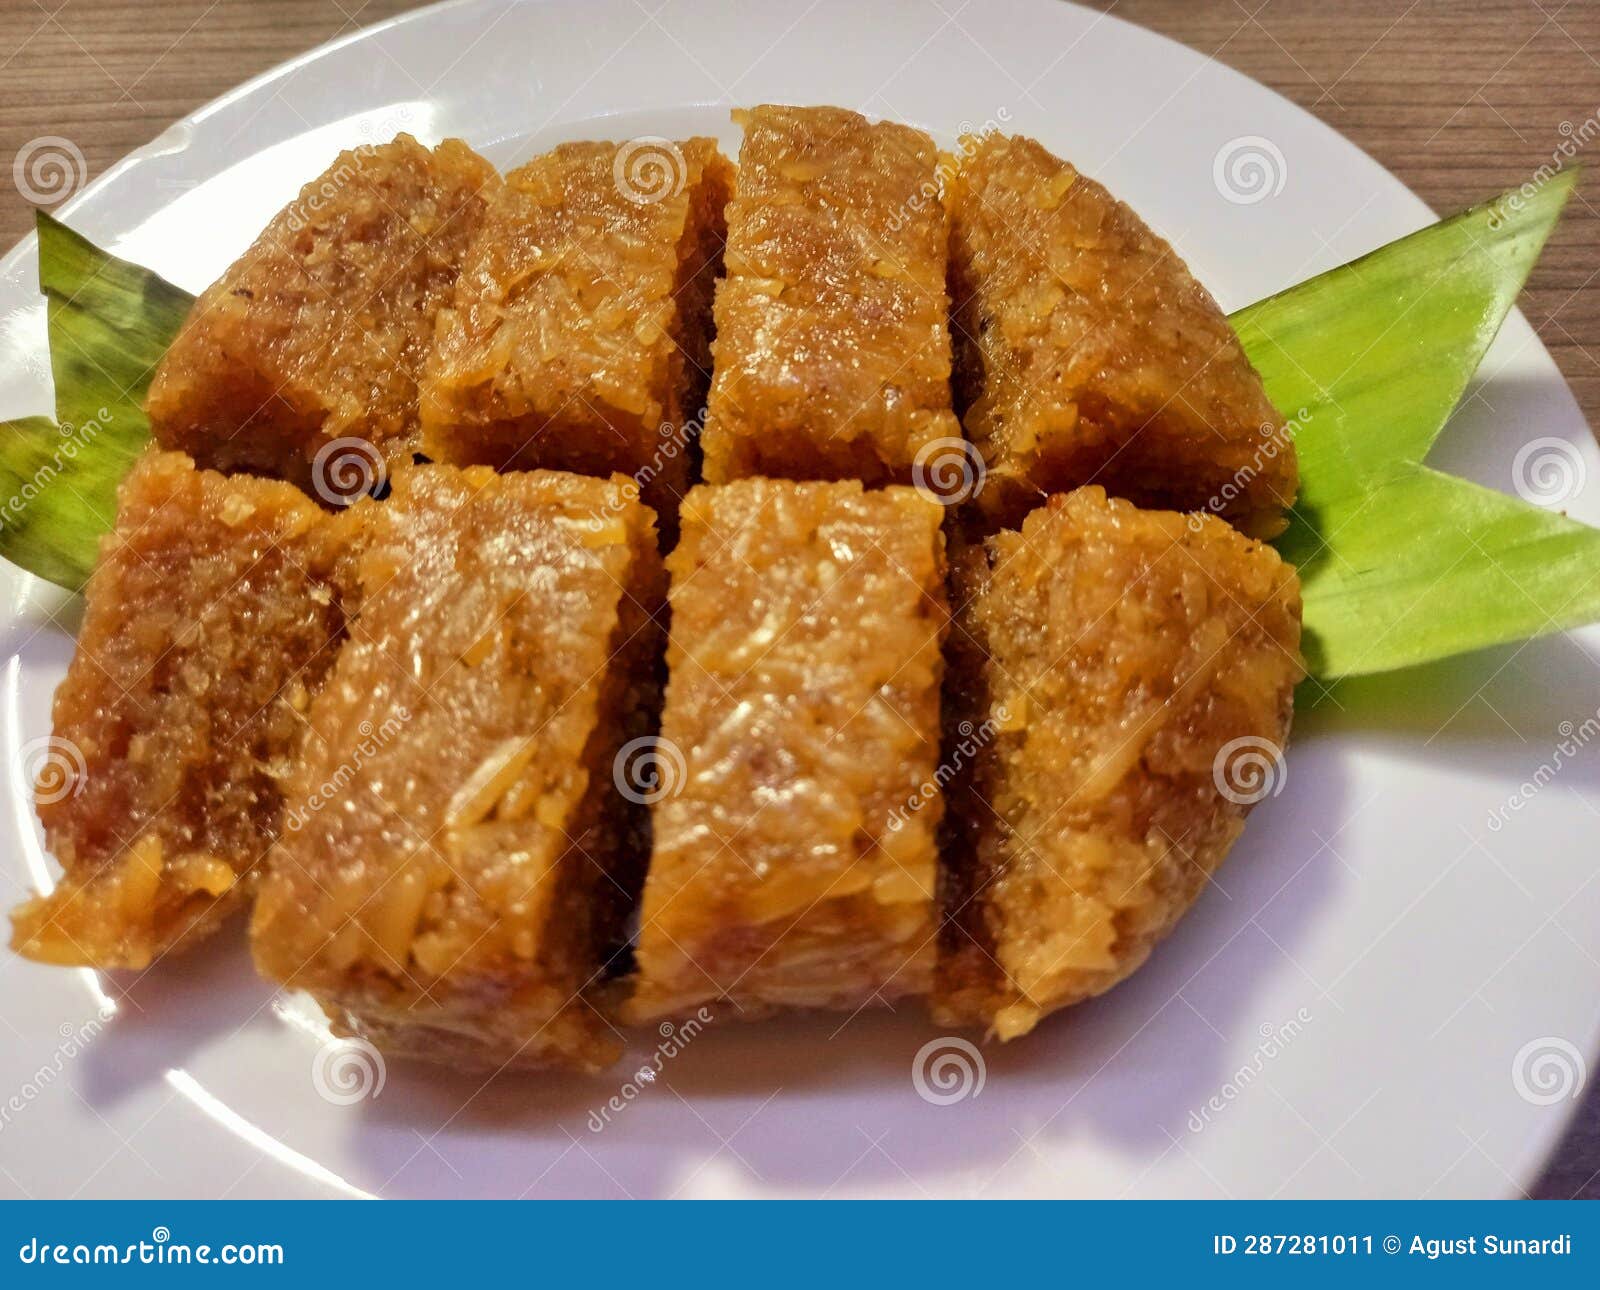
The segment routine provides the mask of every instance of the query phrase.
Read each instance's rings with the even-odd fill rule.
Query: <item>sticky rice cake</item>
[[[728,206],[727,276],[717,289],[715,365],[703,443],[705,479],[717,483],[748,476],[912,483],[919,453],[961,434],[951,410],[945,216],[938,195],[936,147],[925,133],[893,123],[870,124],[858,114],[835,108],[761,107],[734,115],[746,128],[734,198]]]
[[[73,660],[53,702],[53,738],[28,763],[39,772],[36,803],[49,848],[66,872],[50,896],[26,902],[13,913],[13,949],[27,957],[55,964],[135,969],[212,931],[251,892],[256,863],[279,830],[282,804],[279,781],[304,728],[304,711],[332,659],[343,621],[325,561],[324,512],[288,483],[198,471],[185,455],[150,451],[137,462],[120,487],[117,519],[85,590],[84,618]]]
[[[361,526],[350,638],[309,714],[310,732],[285,784],[288,819],[263,881],[251,929],[255,962],[266,977],[310,991],[340,1031],[364,1036],[385,1051],[476,1067],[557,1065],[596,1069],[621,1051],[614,1032],[590,1004],[642,879],[644,851],[630,844],[632,810],[615,789],[611,760],[620,745],[640,732],[657,683],[653,666],[659,636],[650,617],[663,592],[653,519],[630,481],[545,472],[498,475],[486,467],[419,466],[398,472],[387,500],[362,502],[347,515]]]
[[[990,134],[966,139],[949,197],[952,219],[950,278],[957,360],[957,398],[967,436],[981,452],[988,472],[973,508],[992,525],[1015,525],[1044,495],[1091,483],[1145,506],[1214,510],[1262,538],[1279,532],[1297,486],[1296,461],[1285,427],[1221,310],[1170,247],[1123,204],[1030,139]]]
[[[924,992],[930,986],[935,946],[936,834],[941,805],[936,774],[941,639],[946,625],[940,507],[912,488],[865,492],[858,482],[806,483],[755,479],[693,489],[683,506],[681,542],[671,556],[669,675],[652,807],[654,846],[642,907],[630,1017],[643,1020],[682,1013],[709,1000],[729,1000],[731,1012],[758,1016],[776,1006],[849,1008]]]
[[[665,517],[673,514],[689,480],[692,424],[700,415],[710,374],[711,300],[725,236],[724,212],[733,170],[711,139],[693,138],[678,144],[657,140],[565,144],[508,175],[468,253],[450,310],[443,314],[423,391],[424,448],[435,460],[519,468],[548,467],[601,475],[622,471],[640,481],[645,501]]]
[[[946,1024],[983,1024],[1004,1040],[1025,1033],[1046,1013],[1110,988],[1138,967],[1194,900],[1239,834],[1251,802],[1271,789],[1290,724],[1293,688],[1300,678],[1300,596],[1296,572],[1271,550],[1212,517],[1140,510],[1088,486],[1030,513],[1020,533],[1001,532],[958,569],[955,667],[967,670],[950,688],[956,699],[948,718],[963,724],[970,738],[960,780],[953,786],[943,899],[946,913],[935,1012]]]
[[[251,247],[198,300],[153,378],[146,404],[155,436],[163,446],[187,451],[204,466],[255,471],[310,484],[317,452],[334,439],[353,437],[374,445],[373,461],[409,462],[418,442],[418,382],[431,342],[435,313],[450,295],[465,249],[499,180],[492,167],[457,139],[430,150],[403,133],[389,143],[346,151],[271,221]]]

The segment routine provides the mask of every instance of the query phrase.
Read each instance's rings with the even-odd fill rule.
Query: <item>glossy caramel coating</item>
[[[613,783],[612,758],[655,692],[653,610],[662,590],[652,517],[629,481],[547,472],[497,474],[485,467],[421,466],[398,473],[390,498],[354,507],[351,522],[361,524],[351,636],[309,714],[310,733],[286,783],[287,824],[269,863],[252,924],[252,950],[264,976],[310,991],[342,1032],[363,1035],[388,1052],[477,1067],[560,1065],[596,1069],[621,1051],[615,1033],[590,1004],[640,878],[644,859],[625,834],[630,812]]]
[[[257,864],[280,829],[283,779],[302,732],[306,708],[332,660],[344,627],[328,559],[325,513],[285,483],[200,471],[183,455],[150,451],[138,461],[120,487],[117,521],[85,590],[84,618],[72,663],[54,698],[52,742],[41,758],[36,802],[49,850],[66,871],[51,895],[27,902],[13,913],[13,949],[38,961],[103,968],[143,968],[159,955],[209,933],[250,895]]]
[[[1135,970],[1193,902],[1240,833],[1250,806],[1280,775],[1296,683],[1301,679],[1299,583],[1294,570],[1271,550],[1214,518],[1142,510],[1088,486],[1031,512],[1020,533],[1003,532],[963,560],[958,576],[951,720],[967,733],[966,772],[953,792],[944,889],[946,920],[935,1012],[946,1023],[983,1024],[1002,1039],[1025,1033],[1047,1012],[1102,992]]]
[[[981,452],[988,471],[974,508],[991,524],[1014,525],[1046,495],[1091,483],[1145,506],[1216,511],[1259,537],[1277,533],[1298,486],[1295,456],[1285,426],[1222,312],[1169,245],[1105,190],[1031,140],[991,134],[967,139],[949,198],[952,213],[951,280],[957,353],[957,395],[967,436]]]
[[[936,147],[926,134],[898,123],[874,123],[841,108],[765,106],[735,115],[746,126],[738,180],[728,211],[727,275],[717,290],[715,364],[704,439],[706,480],[717,483],[748,476],[911,483],[919,452],[961,433],[951,411],[945,216],[938,195]]]
[[[711,139],[695,138],[678,144],[656,141],[566,143],[508,175],[467,255],[452,306],[442,317],[423,392],[424,449],[435,460],[634,475],[657,513],[673,513],[689,479],[691,421],[698,419],[710,374],[710,302],[722,254],[724,210],[733,170]]]
[[[404,133],[388,143],[347,150],[273,219],[244,255],[200,296],[152,380],[146,408],[160,444],[187,452],[203,465],[223,470],[242,469],[311,484],[317,452],[332,440],[351,437],[369,442],[388,463],[409,463],[418,442],[418,383],[431,343],[436,312],[448,302],[465,250],[499,181],[492,167],[459,140],[448,140],[431,151]]]
[[[646,1019],[679,1014],[707,1001],[727,1000],[731,1011],[758,1015],[777,1006],[852,1008],[926,991],[931,980],[935,933],[936,827],[942,805],[935,776],[942,638],[946,625],[940,507],[909,487],[865,493],[859,483],[803,483],[754,479],[692,490],[684,506],[682,541],[669,558],[671,624],[658,799],[652,809],[654,847],[642,906],[632,1017]]]

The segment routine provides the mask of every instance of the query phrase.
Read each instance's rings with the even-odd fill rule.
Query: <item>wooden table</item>
[[[1524,181],[1568,138],[1588,138],[1600,167],[1600,0],[1338,0],[1211,0],[1093,0],[1094,6],[1162,32],[1259,80],[1302,105],[1376,157],[1439,212],[1452,211]],[[0,0],[0,162],[40,135],[65,136],[83,150],[91,177],[186,113],[253,74],[327,39],[417,6],[401,0]],[[1535,272],[1521,305],[1570,382],[1592,426],[1600,419],[1600,184],[1577,193]],[[1600,1197],[1600,1072],[1592,1072],[1587,1105],[1536,1194]],[[8,184],[0,195],[0,246],[10,245],[31,227],[32,213]]]

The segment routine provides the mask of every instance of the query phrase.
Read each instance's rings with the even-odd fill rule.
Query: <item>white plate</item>
[[[1558,756],[1559,724],[1595,716],[1593,631],[1343,689],[1334,703],[1301,715],[1284,792],[1263,804],[1213,889],[1143,971],[1109,996],[1049,1021],[1032,1039],[985,1053],[982,1091],[938,1106],[916,1092],[912,1062],[935,1031],[916,1013],[777,1022],[699,1036],[651,1082],[624,1082],[654,1051],[650,1035],[613,1075],[473,1080],[393,1064],[378,1095],[334,1105],[313,1084],[321,1033],[312,1010],[254,980],[238,935],[133,980],[0,962],[7,1038],[0,1045],[0,1188],[42,1195],[1143,1195],[1497,1195],[1529,1185],[1564,1124],[1600,1014],[1600,888],[1593,859],[1599,756],[1587,749],[1491,831],[1488,819]],[[428,140],[460,134],[504,166],[563,139],[713,133],[734,146],[728,106],[768,100],[840,104],[925,126],[944,140],[987,121],[1038,137],[1119,192],[1175,244],[1230,309],[1421,226],[1430,214],[1396,179],[1315,119],[1221,65],[1119,21],[1041,0],[941,9],[881,0],[769,5],[481,2],[434,7],[321,49],[206,107],[103,176],[63,210],[72,226],[196,290],[339,148],[406,129]],[[1521,317],[1510,319],[1435,460],[1507,490],[1517,449],[1540,435],[1570,441],[1599,480],[1600,457],[1554,365]],[[4,900],[49,880],[20,767],[22,745],[48,731],[48,702],[73,647],[50,590],[4,567]],[[0,413],[48,407],[32,240],[0,264]],[[1230,144],[1266,158],[1261,200],[1225,165]],[[1593,485],[1567,508],[1600,522],[1600,489]],[[590,1117],[616,1094],[608,1124]]]

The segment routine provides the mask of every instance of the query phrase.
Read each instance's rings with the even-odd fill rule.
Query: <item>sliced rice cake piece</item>
[[[265,977],[311,992],[340,1032],[363,1036],[385,1051],[474,1067],[558,1065],[594,1070],[621,1052],[615,1034],[591,1004],[643,876],[644,851],[628,837],[632,808],[618,793],[611,764],[620,745],[639,735],[658,685],[654,668],[660,635],[651,618],[663,591],[653,518],[630,481],[547,472],[496,474],[488,467],[420,466],[396,473],[390,497],[347,513],[362,526],[350,638],[309,714],[310,731],[285,786],[289,822],[269,861],[251,928],[255,960]]]
[[[701,411],[710,374],[711,297],[721,262],[732,167],[707,137],[676,144],[663,140],[567,143],[508,175],[467,255],[451,308],[442,315],[423,393],[424,449],[435,460],[519,468],[548,467],[599,475],[622,471],[640,481],[645,501],[670,520],[690,478],[690,434]]]
[[[946,624],[941,508],[912,488],[866,492],[858,482],[808,483],[754,479],[692,490],[684,506],[682,540],[667,561],[672,580],[668,688],[652,784],[654,847],[642,905],[631,1016],[643,1020],[675,1015],[714,999],[752,1016],[780,1006],[850,1008],[926,992],[932,979],[937,922],[935,837],[941,805],[937,775],[940,645]]]
[[[1141,510],[1087,486],[1030,513],[1021,531],[997,534],[958,571],[955,668],[950,718],[968,730],[966,757],[945,753],[964,772],[951,789],[952,838],[942,879],[945,914],[935,1013],[947,1024],[983,1024],[1003,1040],[1028,1032],[1044,1014],[1108,989],[1136,969],[1193,902],[1238,836],[1251,805],[1279,786],[1295,686],[1301,677],[1299,581],[1292,565],[1214,517]]]
[[[951,407],[951,358],[946,287],[947,224],[938,193],[936,148],[927,134],[896,123],[875,124],[842,108],[765,106],[734,115],[746,128],[735,195],[728,208],[727,275],[717,289],[715,367],[703,440],[705,479],[715,483],[750,476],[913,483],[918,460],[961,438]]]
[[[85,591],[85,610],[75,655],[53,701],[53,736],[31,748],[25,763],[37,775],[36,800],[48,847],[66,872],[53,891],[14,910],[12,948],[26,957],[54,964],[136,969],[211,932],[252,891],[256,865],[280,828],[282,775],[304,729],[304,713],[334,655],[344,625],[327,558],[324,512],[288,483],[198,471],[186,456],[152,451],[140,458],[120,487],[117,519]]]
[[[981,453],[987,471],[973,508],[991,524],[1014,525],[1047,494],[1091,483],[1144,506],[1216,511],[1258,537],[1280,532],[1297,487],[1296,457],[1287,430],[1221,310],[1169,245],[1103,188],[1029,139],[989,134],[968,140],[949,196],[952,218],[950,277],[957,359],[957,399],[967,436]]]
[[[199,299],[153,378],[146,404],[155,436],[163,446],[183,450],[208,467],[256,471],[296,481],[338,504],[355,479],[367,482],[386,464],[409,462],[418,442],[418,386],[438,309],[448,301],[466,248],[500,179],[491,166],[458,139],[430,150],[403,133],[389,143],[346,151],[271,221],[251,247]],[[332,451],[347,460],[345,468],[315,465],[328,443],[347,438],[363,441],[364,467],[350,471],[348,445]]]

